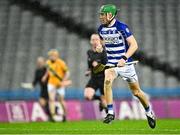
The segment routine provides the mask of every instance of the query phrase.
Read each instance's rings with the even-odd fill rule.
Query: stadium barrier
[[[23,122],[42,121],[46,121],[49,119],[48,118],[46,114],[43,110],[42,108],[37,101],[3,101],[5,102],[0,102],[0,122]],[[68,121],[81,120],[91,120],[98,119],[98,120],[103,118],[105,114],[105,112],[100,112],[98,106],[98,102],[94,101],[92,102],[88,101],[72,100],[68,100],[67,103],[67,117]],[[139,102],[135,99],[131,100],[115,100],[114,104],[115,106],[116,118],[121,120],[126,119],[145,119],[145,116],[144,111],[142,107]],[[178,106],[180,106],[180,99],[152,99],[151,102],[154,110],[156,114],[157,118],[180,118],[180,109],[177,109]],[[55,103],[58,109],[57,113],[56,118],[57,121],[61,121],[63,113],[61,105],[59,103]]]
[[[32,90],[22,89],[4,90],[0,89],[0,101],[13,100],[38,100],[40,92],[39,89]],[[143,91],[150,95],[151,98],[179,98],[180,96],[180,88],[143,88]],[[83,100],[84,98],[83,89],[73,88],[68,88],[67,90],[66,88],[65,98],[68,99],[74,99]],[[114,89],[113,90],[113,95],[114,99],[131,99],[132,97],[132,95],[129,89],[120,89],[116,88]],[[97,94],[99,94],[98,92]]]

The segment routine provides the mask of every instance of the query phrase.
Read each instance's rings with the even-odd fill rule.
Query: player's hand
[[[126,61],[124,59],[120,59],[118,62],[117,66],[120,67],[126,66],[125,65]]]
[[[33,88],[34,88],[32,83],[23,83],[25,82],[21,83],[21,87],[25,89],[33,90]]]
[[[89,76],[91,73],[91,71],[89,70],[85,72],[85,76]]]
[[[101,53],[102,53],[103,49],[103,46],[101,44],[97,44],[99,45],[96,45],[96,52]]]
[[[66,87],[72,84],[72,81],[70,80],[63,80],[61,83],[61,87]]]
[[[95,67],[99,64],[98,63],[97,61],[93,61],[92,64],[93,67]]]
[[[41,80],[42,83],[45,83],[47,79],[46,76],[43,76]]]

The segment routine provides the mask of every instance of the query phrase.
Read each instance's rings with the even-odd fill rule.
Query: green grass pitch
[[[40,135],[47,134],[76,134],[84,134],[93,135],[97,134],[101,135],[118,134],[166,134],[180,134],[180,120],[178,119],[163,119],[157,121],[157,127],[154,129],[149,128],[149,127],[146,120],[117,120],[112,122],[114,123],[107,125],[108,124],[103,124],[102,121],[80,121],[61,123],[42,122],[22,123],[0,123],[0,134],[14,134],[18,135],[27,134],[31,134],[35,135],[42,134]]]

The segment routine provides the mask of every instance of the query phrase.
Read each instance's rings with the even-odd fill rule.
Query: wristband
[[[121,58],[125,60],[126,62],[127,58],[124,54]]]

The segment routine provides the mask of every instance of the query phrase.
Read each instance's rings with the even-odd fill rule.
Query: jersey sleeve
[[[125,24],[121,24],[119,28],[119,30],[122,34],[125,39],[126,39],[132,35],[133,35],[131,31],[130,31],[128,26]]]

